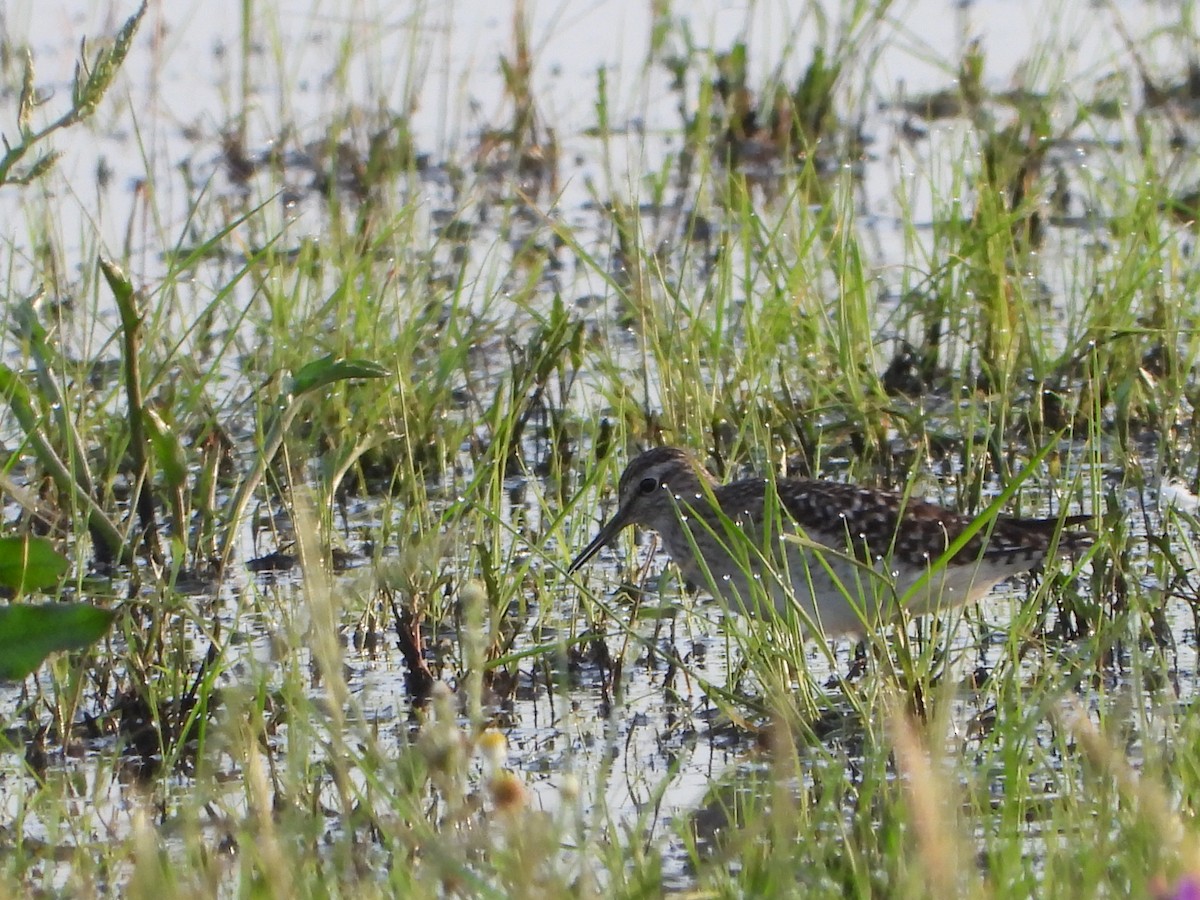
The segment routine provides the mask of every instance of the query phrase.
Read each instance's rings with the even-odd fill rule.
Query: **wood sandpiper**
[[[940,560],[974,520],[936,504],[890,492],[815,479],[745,479],[722,485],[686,451],[665,446],[644,452],[631,461],[620,478],[618,510],[568,567],[574,573],[629,525],[641,525],[659,533],[666,551],[688,581],[752,613],[765,601],[781,612],[798,609],[804,629],[816,628],[827,636],[860,635],[895,617],[900,599],[911,614],[919,615],[977,601],[1001,580],[1037,567],[1053,552],[1080,553],[1092,543],[1093,534],[1072,530],[1090,519],[1086,516],[1043,519],[1000,516],[970,536],[947,560]]]

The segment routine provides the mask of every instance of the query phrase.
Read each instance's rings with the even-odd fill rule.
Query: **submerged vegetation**
[[[807,5],[774,48],[712,30],[668,3],[652,4],[639,76],[667,101],[636,116],[612,67],[596,71],[588,123],[578,126],[547,100],[539,28],[516,2],[493,109],[470,106],[442,144],[422,127],[422,107],[456,105],[434,85],[424,12],[373,40],[386,16],[346,19],[316,73],[289,68],[283,12],[246,2],[240,32],[214,55],[214,81],[224,78],[222,119],[177,120],[171,164],[158,160],[159,117],[136,99],[170,42],[137,12],[95,52],[85,43],[69,94],[39,85],[34,36],[0,46],[6,313],[0,376],[5,528],[0,544],[0,849],[0,894],[85,896],[338,895],[654,896],[676,890],[720,896],[1188,896],[1200,879],[1198,661],[1197,189],[1200,93],[1191,5],[1143,36],[1127,30],[1116,7],[1088,8],[1120,42],[1081,64],[1066,13],[1012,72],[996,69],[986,33],[951,50],[929,48],[889,2]],[[723,479],[751,472],[812,475],[900,489],[979,516],[1091,514],[1096,547],[951,618],[902,621],[861,645],[806,641],[785,622],[729,614],[628,542],[616,563],[568,576],[564,569],[610,507],[619,470],[639,447],[688,445]],[[91,146],[119,131],[142,176],[118,188]],[[938,70],[938,88],[916,96],[896,80],[895,57]],[[59,168],[68,147],[97,179]],[[319,80],[320,103],[298,100]]]

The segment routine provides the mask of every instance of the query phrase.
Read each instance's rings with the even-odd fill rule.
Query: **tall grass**
[[[121,252],[53,229],[59,195],[20,188],[41,247],[27,266],[53,289],[6,342],[5,479],[62,514],[51,536],[74,564],[57,595],[117,610],[117,625],[95,652],[56,656],[24,684],[0,688],[0,890],[8,894],[656,896],[669,890],[724,895],[858,896],[1171,894],[1200,868],[1192,816],[1195,795],[1195,511],[1158,508],[1163,474],[1184,506],[1200,488],[1195,449],[1195,223],[1171,217],[1195,182],[1195,121],[1168,69],[1109,120],[1056,36],[1027,61],[1022,92],[1003,94],[985,72],[986,40],[936,62],[959,77],[952,124],[922,123],[937,97],[880,110],[873,60],[913,38],[890,3],[813,11],[823,53],[766,61],[748,43],[704,48],[682,16],[656,19],[647,78],[669,66],[679,119],[651,124],[672,136],[650,173],[619,174],[624,121],[605,77],[597,79],[594,203],[566,210],[569,143],[540,97],[534,19],[517,3],[499,111],[445,158],[429,158],[409,119],[427,86],[408,66],[400,99],[371,94],[314,122],[294,121],[297,72],[255,88],[255,35],[285,61],[275,8],[246,2],[227,120],[205,137],[217,170],[157,172],[148,153],[144,212],[157,252]],[[901,621],[856,647],[808,640],[785,622],[730,614],[623,541],[611,563],[569,579],[563,568],[610,508],[616,476],[636,448],[666,441],[692,447],[722,476],[810,474],[895,488],[989,519],[995,497],[1016,514],[1094,513],[1100,539],[1084,563],[1061,562],[948,620]],[[348,29],[336,36],[331,84],[394,84]],[[1141,76],[1144,56],[1134,38],[1106,65]],[[20,101],[22,140],[45,141],[33,102]],[[190,198],[182,220],[154,207],[172,188]],[[145,115],[109,96],[123,122]],[[36,292],[7,275],[10,298]],[[1187,47],[1184,25],[1158,36]]]

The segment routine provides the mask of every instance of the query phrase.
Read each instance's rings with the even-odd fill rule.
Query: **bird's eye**
[[[657,479],[651,477],[647,477],[640,482],[638,489],[639,493],[643,495],[648,495],[659,489],[659,483]]]

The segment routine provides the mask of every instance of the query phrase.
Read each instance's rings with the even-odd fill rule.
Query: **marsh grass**
[[[671,68],[679,117],[652,173],[619,174],[619,114],[598,78],[595,138],[604,160],[584,227],[567,210],[557,127],[536,95],[537,42],[520,3],[502,68],[504,104],[466,145],[429,159],[408,120],[423,87],[410,64],[399,103],[330,111],[308,126],[254,104],[252,32],[277,35],[276,11],[244,3],[240,71],[211,177],[175,171],[191,200],[182,219],[158,207],[169,183],[148,186],[139,209],[158,252],[114,254],[87,235],[74,247],[55,223],[55,194],[25,194],[39,248],[26,259],[49,296],[6,311],[5,476],[60,513],[53,536],[75,565],[58,593],[119,611],[117,626],[95,652],[57,656],[4,698],[0,753],[0,891],[13,895],[336,895],[656,896],[670,889],[726,896],[1165,895],[1200,866],[1195,834],[1195,513],[1156,508],[1163,472],[1197,493],[1194,223],[1174,219],[1195,172],[1196,122],[1175,90],[1135,96],[1115,121],[1087,103],[1092,86],[1048,40],[1026,64],[1019,96],[990,91],[979,44],[936,61],[958,77],[954,123],[915,139],[874,104],[871,63],[890,40],[916,44],[885,2],[816,13],[827,50],[808,59],[757,60],[748,44],[708,49],[669,12],[656,19],[651,62]],[[978,515],[1093,512],[1097,547],[956,616],[903,621],[873,633],[862,651],[688,596],[655,557],[605,567],[569,580],[563,568],[606,511],[619,470],[635,448],[665,441],[696,448],[722,476],[811,474],[895,488]],[[349,86],[360,60],[349,32],[339,42],[331,82]],[[429,676],[401,685],[399,641]],[[900,160],[885,197],[861,173]],[[40,140],[36,105],[20,100],[21,137]],[[278,203],[284,192],[319,239],[302,238]],[[19,265],[5,266],[9,297],[30,296]],[[1114,67],[1146,75],[1132,38]],[[946,104],[914,97],[901,116]],[[897,220],[883,247],[880,206]],[[250,559],[270,561],[275,574],[250,575]],[[271,74],[285,99],[298,76]],[[40,163],[0,179],[36,180]]]

